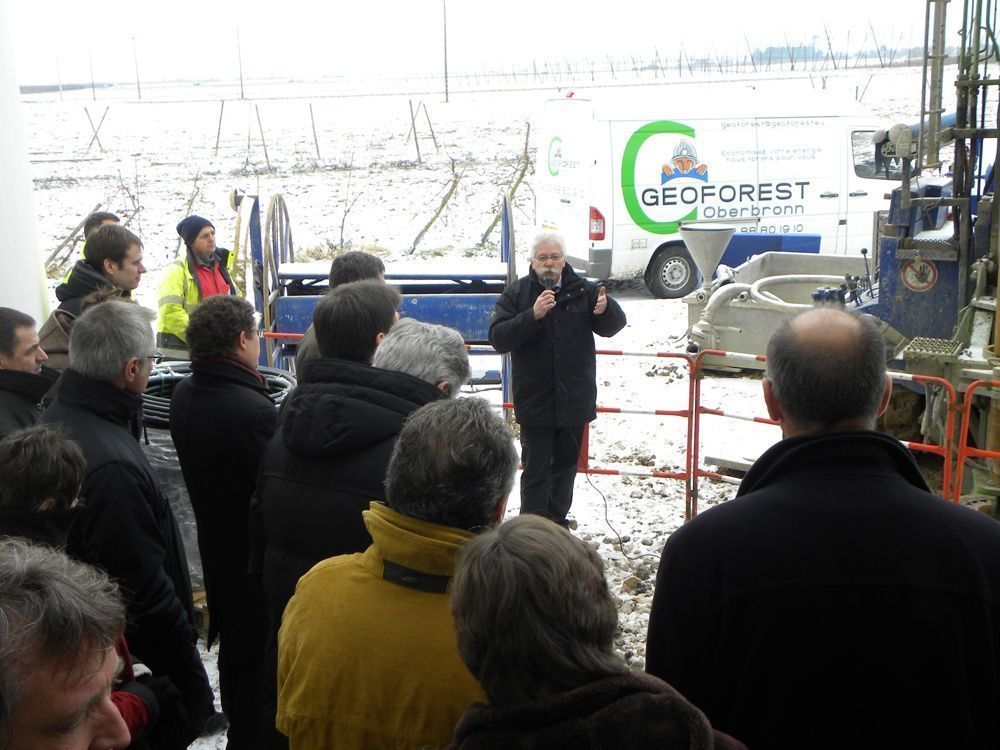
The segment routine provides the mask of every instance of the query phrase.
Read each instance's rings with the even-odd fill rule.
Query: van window
[[[872,138],[875,131],[870,130],[852,131],[852,145],[855,174],[859,177],[873,179],[900,180],[902,175],[902,169],[898,159],[882,159],[881,155],[876,155],[876,147]]]

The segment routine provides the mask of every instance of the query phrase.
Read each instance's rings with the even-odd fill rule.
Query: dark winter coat
[[[132,652],[156,674],[168,676],[182,693],[194,734],[213,710],[213,695],[196,646],[191,585],[183,544],[169,501],[162,492],[138,443],[140,398],[109,383],[86,378],[69,367],[63,374],[57,399],[43,415],[42,422],[62,424],[81,446],[88,466],[82,494],[86,500],[85,509],[70,531],[67,550],[78,559],[104,568],[120,584],[127,611],[126,637]]]
[[[79,504],[72,508],[41,511],[31,508],[0,506],[0,536],[22,537],[37,543],[60,549],[65,548],[69,529],[83,510],[83,505]]]
[[[627,672],[622,675],[604,678],[576,689],[532,702],[499,707],[476,703],[468,708],[458,723],[450,750],[547,750],[551,748],[589,748],[593,750],[628,748],[655,748],[662,750],[747,750],[743,744],[721,733],[714,732],[704,714],[663,681],[646,674]]]
[[[80,260],[73,266],[66,281],[56,287],[55,294],[60,303],[58,309],[68,312],[77,317],[81,314],[82,299],[92,292],[113,286],[107,277],[95,270],[85,260]],[[121,296],[126,299],[130,299],[130,292],[122,291]]]
[[[555,306],[540,320],[535,320],[532,308],[543,288],[533,270],[507,287],[497,304],[489,331],[489,341],[498,353],[511,353],[514,408],[518,422],[525,425],[543,427],[561,427],[581,425],[596,418],[596,363],[594,334],[610,338],[626,325],[626,316],[619,304],[608,296],[605,313],[597,317],[592,312],[598,297],[599,285],[581,279],[568,265],[563,271]]]
[[[986,516],[931,495],[910,453],[896,439],[871,431],[847,431],[786,439],[769,449],[750,469],[735,499],[703,513],[669,537],[660,563],[648,632],[646,670],[669,682],[706,713],[712,724],[756,748],[1000,748],[1000,524]]]
[[[44,395],[58,378],[60,374],[43,365],[41,373],[32,373],[13,370],[0,369],[0,439],[19,429],[31,426],[38,422],[43,409],[42,400]]]
[[[444,396],[437,388],[410,375],[343,360],[320,358],[308,361],[301,372],[298,385],[282,406],[278,430],[268,445],[262,461],[256,503],[264,538],[257,543],[255,567],[260,570],[275,634],[284,608],[299,578],[320,560],[337,555],[364,551],[372,542],[361,516],[372,500],[384,500],[384,480],[391,453],[406,416],[421,406]]]
[[[258,373],[235,361],[195,361],[191,365],[192,375],[177,383],[170,400],[170,430],[197,522],[198,542],[210,614],[208,644],[222,629],[228,649],[263,652],[266,617],[263,596],[258,583],[249,576],[249,504],[255,488],[261,456],[275,429],[277,409],[267,395],[267,385]]]

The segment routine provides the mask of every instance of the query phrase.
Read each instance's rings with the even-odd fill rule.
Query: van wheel
[[[666,246],[658,251],[652,259],[644,277],[646,285],[655,297],[663,299],[681,298],[691,292],[696,287],[698,275],[692,259],[684,246]]]

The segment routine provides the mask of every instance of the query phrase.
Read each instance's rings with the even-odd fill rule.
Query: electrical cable
[[[585,472],[585,476],[589,485],[601,497],[604,508],[604,519],[606,524],[617,539],[618,552],[628,561],[635,562],[645,557],[650,557],[659,560],[661,555],[651,553],[641,553],[636,556],[629,555],[624,549],[624,541],[621,535],[610,522],[609,513],[609,504],[606,496],[593,482],[590,474]],[[575,448],[575,455],[579,456],[581,452],[581,446],[575,432],[570,432]],[[561,388],[564,399],[568,399],[568,391],[562,379],[556,379],[557,386]]]
[[[170,401],[174,388],[178,382],[191,375],[191,363],[186,361],[170,361],[153,367],[146,389],[143,395],[142,415],[144,425],[157,428],[169,428]],[[276,406],[280,406],[291,389],[295,387],[297,381],[291,373],[277,368],[259,367],[258,371],[268,384],[268,396]]]

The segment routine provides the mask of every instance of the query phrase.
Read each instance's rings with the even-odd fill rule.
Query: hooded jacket
[[[592,314],[599,292],[599,285],[582,280],[567,264],[563,271],[555,305],[541,321],[534,318],[532,306],[543,289],[534,270],[507,287],[497,303],[489,331],[489,341],[497,352],[511,354],[515,416],[520,424],[539,427],[564,427],[582,425],[596,418],[596,363],[594,334],[609,338],[626,326],[626,316],[619,304],[609,296],[605,312],[599,316]]]
[[[670,686],[651,675],[628,671],[620,675],[610,676],[553,696],[515,705],[495,706],[477,703],[467,709],[456,727],[450,750],[547,750],[551,748],[588,748],[592,750],[617,750],[621,748],[656,748],[663,750],[747,750],[743,744],[721,733],[714,732],[704,714]]]
[[[33,373],[4,369],[0,369],[0,439],[19,429],[31,426],[38,422],[43,410],[42,401],[44,395],[59,377],[58,373],[43,365],[40,373]]]
[[[57,298],[60,302],[58,309],[69,313],[76,317],[80,316],[83,298],[93,292],[114,286],[107,277],[95,270],[85,260],[80,260],[72,268],[65,282],[57,286],[55,292]],[[125,299],[131,299],[131,293],[123,290],[120,295]]]
[[[966,748],[1000,747],[1000,524],[984,515],[943,500],[929,492],[910,453],[894,438],[871,431],[847,431],[788,438],[766,451],[745,476],[736,499],[702,513],[669,537],[660,563],[648,630],[646,670],[667,681],[704,711],[714,726],[757,748],[843,748],[847,747]]]
[[[77,559],[102,567],[121,586],[127,613],[126,637],[133,653],[156,674],[168,676],[182,693],[193,737],[213,710],[213,695],[196,646],[191,584],[182,539],[167,497],[162,493],[139,443],[141,398],[110,384],[83,376],[71,368],[63,373],[57,398],[43,416],[42,422],[63,424],[82,449],[88,468],[81,495],[86,501],[83,512],[70,529],[67,551]]]
[[[277,634],[283,613],[300,577],[321,560],[337,555],[363,551],[372,543],[361,516],[373,500],[384,500],[383,484],[392,449],[406,417],[420,406],[444,397],[437,388],[408,374],[375,368],[367,364],[319,357],[304,364],[297,386],[281,407],[277,429],[262,458],[251,522],[252,535],[251,570],[261,577],[270,623],[266,665],[273,676],[277,661]]]

